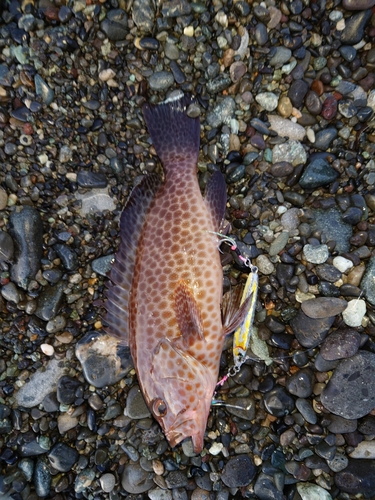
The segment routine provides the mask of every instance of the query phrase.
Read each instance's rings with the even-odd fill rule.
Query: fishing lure
[[[233,352],[234,364],[229,370],[227,374],[218,382],[218,386],[223,385],[226,380],[240,371],[241,367],[246,360],[246,353],[249,346],[252,333],[255,314],[258,291],[258,268],[252,265],[250,259],[243,257],[240,252],[234,239],[220,233],[214,233],[222,239],[219,242],[219,251],[221,243],[225,242],[230,244],[230,249],[236,253],[238,257],[250,271],[242,295],[240,304],[242,305],[247,301],[247,311],[244,320],[235,330],[233,338]]]

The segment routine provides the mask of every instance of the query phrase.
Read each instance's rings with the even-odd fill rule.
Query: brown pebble
[[[329,121],[333,119],[336,116],[337,112],[337,108],[338,106],[337,101],[333,95],[329,95],[325,100],[323,104],[321,114],[323,118]]]
[[[284,117],[288,117],[292,114],[293,108],[290,98],[286,96],[281,96],[278,102],[278,106],[277,108],[280,114]]]
[[[311,85],[311,90],[315,92],[320,96],[324,93],[324,84],[319,80],[314,80]]]
[[[290,162],[280,161],[282,162],[277,162],[271,166],[271,174],[275,177],[283,177],[291,174],[293,170],[293,166]]]

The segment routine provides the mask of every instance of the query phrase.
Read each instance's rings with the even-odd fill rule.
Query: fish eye
[[[160,417],[164,417],[167,413],[167,406],[164,400],[160,398],[157,398],[153,403],[153,411],[156,416]]]

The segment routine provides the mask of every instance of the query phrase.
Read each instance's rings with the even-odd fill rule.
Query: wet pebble
[[[291,320],[290,324],[295,335],[299,343],[306,348],[312,348],[322,343],[334,321],[335,316],[317,319],[310,318],[300,310],[295,317]]]
[[[354,355],[358,351],[361,341],[361,336],[356,330],[349,328],[340,328],[328,336],[323,343],[320,352],[324,359],[329,360],[333,360],[347,358]]]
[[[38,298],[38,302],[37,307],[35,311],[35,315],[41,319],[45,321],[49,321],[56,317],[59,311],[62,306],[64,298],[64,283],[60,282],[54,286],[45,285],[41,293]]]
[[[36,95],[40,96],[42,100],[47,106],[51,104],[53,102],[54,98],[54,92],[49,86],[41,77],[39,74],[36,74],[34,78],[35,87]]]
[[[304,398],[298,398],[296,401],[296,407],[306,421],[311,424],[315,425],[317,421],[317,416],[313,408],[308,400]]]
[[[337,129],[332,127],[328,127],[324,129],[315,134],[315,140],[313,144],[315,148],[323,151],[327,151],[331,145],[332,141],[337,137],[338,133]]]
[[[364,293],[366,298],[370,304],[375,305],[375,283],[373,277],[375,274],[375,257],[371,257],[366,265],[366,270],[361,282],[360,286]]]
[[[44,456],[37,458],[33,478],[35,487],[35,491],[38,496],[43,498],[48,496],[50,492],[52,479],[49,469],[47,458]]]
[[[160,71],[152,74],[149,79],[149,84],[151,88],[152,89],[156,91],[160,91],[168,89],[173,83],[174,81],[173,74],[167,71]]]
[[[270,128],[276,132],[282,137],[287,137],[292,140],[302,141],[306,135],[306,131],[304,127],[285,118],[283,118],[277,115],[269,115],[268,119],[270,123]]]
[[[277,481],[273,476],[264,473],[260,473],[255,482],[254,487],[254,492],[259,500],[283,500],[283,494],[278,486]]]
[[[347,306],[347,302],[342,299],[330,297],[318,297],[320,298],[310,299],[305,301],[301,304],[301,308],[304,313],[309,317],[314,319],[321,318],[325,318],[335,316],[341,313],[345,310]]]
[[[255,99],[265,110],[270,112],[274,111],[277,107],[278,103],[278,96],[271,92],[264,92],[256,95]]]
[[[57,386],[57,400],[62,404],[66,404],[68,405],[73,403],[76,398],[76,392],[78,388],[81,384],[78,380],[72,377],[64,376],[59,379]]]
[[[359,351],[353,356],[344,360],[339,364],[321,395],[322,404],[330,411],[335,414],[350,419],[360,418],[369,413],[375,406],[375,395],[372,389],[375,382],[375,354],[365,351]]]
[[[286,388],[288,392],[300,398],[307,398],[311,395],[313,387],[314,380],[314,376],[312,371],[308,368],[304,368],[287,378],[286,383]]]
[[[144,492],[152,488],[155,484],[152,478],[152,474],[144,470],[137,464],[127,464],[125,467],[121,477],[121,484],[125,491],[132,494],[139,494]]]
[[[221,479],[225,485],[231,488],[239,488],[248,485],[253,479],[257,470],[248,455],[240,455],[229,459],[229,460],[226,464],[222,474]]]
[[[343,313],[343,319],[346,325],[352,327],[358,327],[362,325],[362,321],[366,313],[367,309],[365,300],[360,299],[354,299],[349,301],[346,309]]]
[[[300,186],[305,189],[315,189],[321,186],[324,186],[334,181],[338,177],[338,173],[332,168],[326,160],[320,158],[316,158],[311,161],[307,166],[304,171],[299,181]]]
[[[283,161],[287,162],[295,166],[306,163],[307,157],[305,150],[302,145],[299,141],[289,140],[282,144],[277,145],[273,148],[272,157],[272,161],[274,164]]]
[[[375,460],[359,459],[349,459],[349,464],[343,471],[339,472],[335,475],[335,485],[342,491],[354,495],[360,494],[365,496],[365,498],[372,499],[375,486]]]
[[[36,274],[39,269],[42,255],[43,239],[43,227],[41,218],[39,212],[32,207],[26,206],[19,210],[12,212],[9,219],[9,233],[13,240],[14,244],[14,261],[11,267],[11,277],[12,281],[25,290],[29,282]]]
[[[315,264],[320,264],[325,263],[329,256],[328,248],[326,244],[316,245],[307,244],[303,248],[303,252],[305,257],[308,262]]]
[[[309,89],[309,87],[308,83],[301,79],[300,80],[296,80],[292,83],[288,92],[288,96],[290,99],[294,107],[299,108],[301,107],[304,101],[304,99]]]
[[[126,403],[126,410],[125,408],[126,415],[133,419],[141,419],[146,418],[150,416],[150,412],[146,404],[139,386],[133,386],[130,390],[127,396]]]
[[[95,478],[95,471],[92,469],[85,469],[78,473],[76,477],[74,485],[74,489],[77,494],[80,494],[88,488],[90,487]]]
[[[265,406],[267,411],[272,415],[278,417],[282,417],[289,413],[293,411],[295,405],[292,397],[287,393],[283,387],[278,386],[265,394],[264,401]]]
[[[48,458],[53,468],[61,472],[67,472],[72,469],[72,468],[77,461],[79,456],[78,452],[73,448],[65,444],[66,443],[58,442],[52,449],[48,455]]]
[[[102,173],[98,172],[93,172],[85,170],[80,170],[77,174],[77,182],[80,187],[87,188],[105,188],[108,183],[106,175]]]
[[[125,11],[121,9],[114,9],[107,12],[106,18],[102,21],[101,25],[101,29],[111,41],[120,41],[125,39],[128,32],[128,27],[127,25],[128,19],[127,15]]]
[[[372,12],[370,8],[369,10],[363,10],[359,12],[352,15],[346,20],[345,27],[341,34],[341,43],[349,45],[354,45],[361,41],[364,34],[364,30],[371,17]]]
[[[73,271],[77,269],[78,265],[78,258],[76,252],[67,245],[60,243],[54,244],[54,249],[61,260],[62,263],[66,270]]]
[[[305,482],[306,483],[297,483],[297,490],[300,495],[302,500],[332,500],[332,497],[329,492],[320,486],[316,484]]]
[[[77,342],[76,349],[76,355],[81,364],[85,378],[89,383],[95,387],[99,388],[113,385],[127,374],[132,369],[133,365],[128,347],[120,346],[118,342],[113,336],[99,332],[90,332]]]

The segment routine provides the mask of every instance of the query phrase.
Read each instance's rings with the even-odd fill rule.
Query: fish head
[[[186,438],[191,437],[193,442],[194,452],[201,453],[203,446],[203,440],[211,404],[212,396],[216,381],[212,380],[207,369],[195,359],[175,348],[165,341],[161,347],[151,369],[151,376],[155,383],[152,384],[152,396],[149,406],[154,416],[161,426],[171,446],[175,446]],[[168,369],[168,362],[160,363],[158,357],[161,351],[165,352],[172,348],[174,353],[174,369]],[[146,391],[149,397],[151,391]]]

